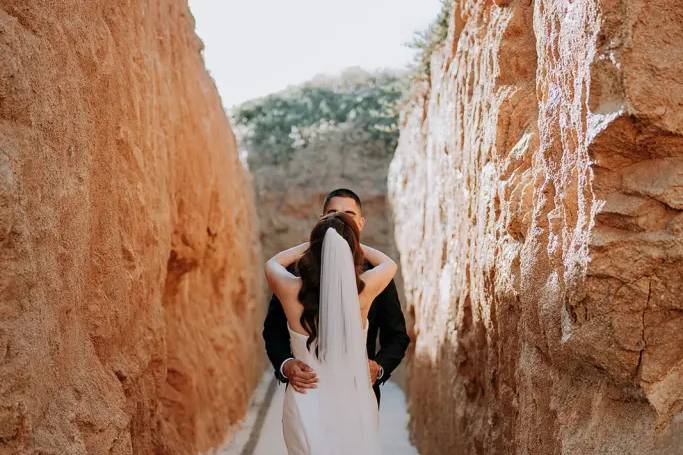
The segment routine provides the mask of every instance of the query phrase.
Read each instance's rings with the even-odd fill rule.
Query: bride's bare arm
[[[396,263],[388,256],[380,251],[363,244],[360,245],[366,258],[373,267],[360,275],[361,280],[365,282],[365,287],[361,293],[362,301],[366,302],[368,309],[370,304],[384,289],[394,277],[398,267]]]
[[[291,297],[293,293],[298,292],[301,279],[288,271],[287,267],[299,259],[308,248],[310,243],[306,242],[278,253],[268,260],[265,265],[265,274],[267,282],[275,295],[283,302]]]

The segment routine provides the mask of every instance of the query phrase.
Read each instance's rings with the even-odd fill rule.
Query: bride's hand
[[[287,267],[299,259],[305,252],[309,246],[309,242],[305,242],[298,245],[277,253],[272,259],[276,260],[278,263],[284,267]]]

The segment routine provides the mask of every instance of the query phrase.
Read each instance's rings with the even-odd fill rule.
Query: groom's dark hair
[[[328,193],[325,198],[323,206],[323,213],[324,213],[330,200],[335,197],[344,197],[353,199],[357,204],[360,210],[362,211],[362,206],[361,201],[359,197],[356,193],[349,189],[345,188],[338,188]]]

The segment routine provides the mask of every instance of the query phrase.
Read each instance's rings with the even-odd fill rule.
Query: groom
[[[410,342],[406,330],[404,316],[402,312],[395,284],[393,280],[373,302],[368,314],[369,325],[367,339],[367,350],[371,380],[379,404],[380,397],[379,385],[385,382],[401,361]],[[305,363],[294,358],[290,348],[287,320],[280,301],[273,294],[264,323],[263,336],[267,354],[275,370],[275,377],[282,382],[288,382],[296,391],[305,393],[307,389],[315,388],[317,381],[316,373]],[[361,200],[352,190],[341,188],[330,192],[324,200],[322,216],[334,212],[344,212],[352,217],[361,232],[366,221],[362,214]],[[379,351],[375,344],[379,333]],[[366,269],[371,266],[366,260]]]

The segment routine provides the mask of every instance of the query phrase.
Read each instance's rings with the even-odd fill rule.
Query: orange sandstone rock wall
[[[223,441],[231,425],[242,416],[260,366],[258,327],[263,298],[260,289],[260,255],[248,178],[236,157],[235,142],[214,85],[203,66],[192,17],[183,1],[98,2],[79,0],[36,2],[1,0],[0,9],[0,263],[0,453],[110,454],[195,453]]]
[[[509,1],[455,0],[449,33],[443,47],[432,56],[430,83],[422,87],[403,117],[401,139],[389,172],[389,192],[393,207],[407,302],[415,321],[415,346],[408,384],[413,435],[423,455],[512,453],[557,454],[671,454],[683,452],[683,76],[683,5],[680,1],[644,0]]]

